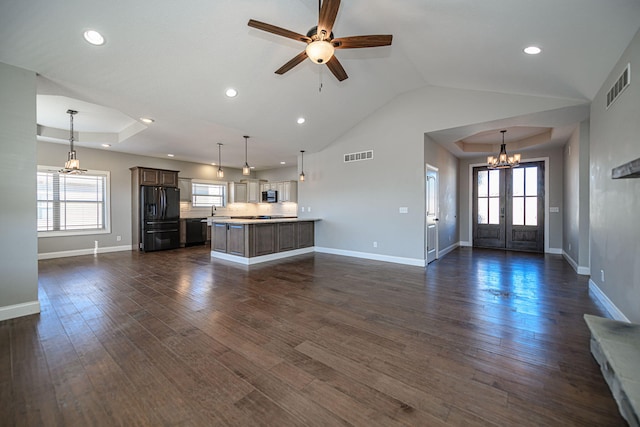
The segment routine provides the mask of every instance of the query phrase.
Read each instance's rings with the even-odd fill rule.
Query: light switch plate
[[[551,207],[550,206],[549,211],[552,213],[559,213],[559,207]]]
[[[408,207],[400,207],[399,209],[399,213],[402,214],[407,214],[408,212]]]

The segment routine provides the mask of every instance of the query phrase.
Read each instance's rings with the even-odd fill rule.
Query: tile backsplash
[[[218,208],[215,212],[215,216],[258,216],[262,215],[297,216],[297,203],[288,203],[237,203],[229,204],[225,207]],[[183,218],[194,218],[207,217],[211,216],[211,208],[193,208],[190,202],[180,202],[180,216]]]

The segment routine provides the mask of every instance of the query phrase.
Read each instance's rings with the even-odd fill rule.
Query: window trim
[[[229,191],[228,186],[228,182],[224,181],[216,181],[200,179],[192,179],[191,182],[191,197],[190,204],[193,209],[203,209],[210,208],[211,205],[204,205],[206,206],[199,205],[197,206],[193,204],[193,198],[194,194],[193,189],[193,185],[197,184],[218,185],[224,187],[223,202],[222,206],[217,206],[217,208],[223,208],[227,207],[228,203],[228,193]]]
[[[110,171],[94,170],[87,170],[86,175],[101,175],[105,176],[105,198],[104,202],[105,210],[104,221],[105,225],[103,229],[75,230],[38,231],[37,232],[38,238],[63,237],[81,236],[111,234],[111,202]],[[37,165],[37,172],[58,172],[60,167],[53,166]]]

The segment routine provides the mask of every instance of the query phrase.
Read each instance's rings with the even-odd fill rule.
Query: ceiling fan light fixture
[[[329,42],[322,40],[317,40],[308,44],[305,50],[307,55],[311,61],[318,64],[322,64],[328,62],[334,54],[335,49],[333,45]]]

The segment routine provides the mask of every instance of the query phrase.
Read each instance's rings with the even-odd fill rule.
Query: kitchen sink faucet
[[[217,210],[215,205],[212,205],[211,208],[211,216],[214,216],[215,215],[215,211]]]

